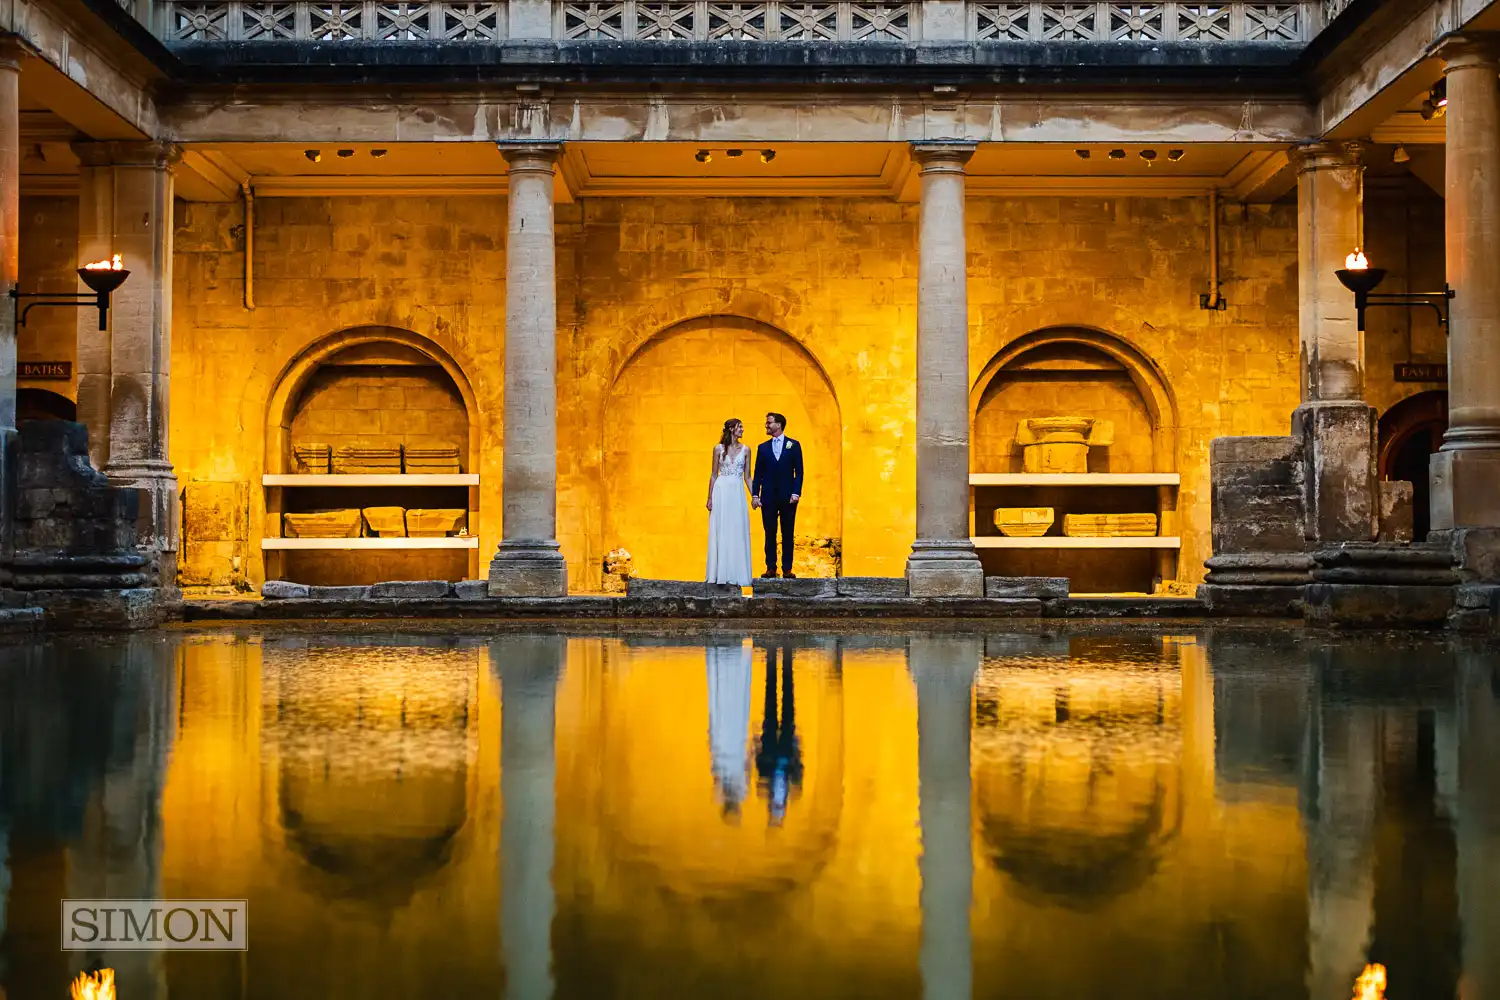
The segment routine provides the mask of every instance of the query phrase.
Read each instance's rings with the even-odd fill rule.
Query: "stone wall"
[[[638,199],[559,205],[559,534],[576,589],[595,588],[604,553],[623,544],[643,575],[656,557],[672,575],[700,573],[709,451],[725,416],[739,416],[756,444],[765,409],[782,409],[809,450],[811,503],[797,527],[804,543],[839,536],[846,575],[901,575],[914,529],[914,362],[917,205],[858,199]],[[504,202],[490,198],[266,199],[257,205],[254,311],[243,308],[241,210],[236,203],[179,205],[174,326],[173,458],[181,481],[249,482],[253,524],[261,524],[268,399],[292,359],[336,331],[373,324],[413,331],[453,358],[468,379],[477,407],[481,566],[498,543],[502,435]],[[1007,343],[1038,328],[1073,327],[1106,333],[1151,359],[1171,393],[1182,487],[1183,578],[1197,580],[1208,548],[1207,444],[1216,435],[1284,433],[1296,399],[1295,209],[1292,205],[1224,207],[1221,261],[1229,310],[1209,313],[1197,305],[1208,279],[1206,199],[1078,199],[969,199],[973,378]],[[1139,415],[1111,451],[1142,464]],[[1064,391],[1054,404],[1066,410],[1089,401]],[[1110,385],[1122,408],[1134,407],[1125,386]],[[733,323],[679,324],[714,316],[739,318]],[[990,442],[1004,430],[985,429],[975,442]]]
[[[67,197],[24,197],[21,202],[20,235],[20,287],[22,291],[71,294],[83,289],[74,271],[78,266],[78,199]],[[47,307],[35,309],[17,335],[17,360],[21,362],[62,361],[73,365],[73,375],[67,380],[18,380],[18,387],[47,390],[77,401],[77,324],[81,314],[97,320],[97,312]]]

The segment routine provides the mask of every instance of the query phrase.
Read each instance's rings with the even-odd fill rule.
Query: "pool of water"
[[[1407,636],[1332,637],[1298,630],[1105,626],[1029,631],[739,631],[532,633],[435,622],[393,633],[368,626],[160,633],[118,638],[58,639],[0,649],[0,991],[6,999],[61,998],[78,970],[114,967],[121,1000],[419,998],[1069,998],[1296,998],[1346,1000],[1367,963],[1387,966],[1391,1000],[1500,1000],[1500,656],[1492,647]],[[250,945],[245,952],[62,951],[62,899],[246,899]]]

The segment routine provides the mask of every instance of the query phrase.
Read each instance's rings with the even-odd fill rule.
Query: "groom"
[[[781,576],[789,579],[796,577],[792,571],[794,552],[794,525],[797,506],[802,492],[804,476],[802,450],[798,442],[785,436],[786,419],[781,413],[767,413],[765,429],[770,439],[760,445],[757,452],[751,489],[752,505],[761,510],[765,534],[766,578],[775,578],[777,562],[777,524],[781,530]]]

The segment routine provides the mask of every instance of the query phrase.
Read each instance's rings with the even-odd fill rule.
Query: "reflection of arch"
[[[785,330],[744,316],[706,315],[661,329],[641,344],[619,369],[605,397],[603,423],[606,428],[604,548],[624,547],[631,552],[637,576],[701,580],[707,523],[683,518],[689,512],[702,512],[707,461],[725,418],[735,415],[745,423],[747,444],[753,448],[763,439],[763,414],[774,410],[790,417],[788,435],[802,442],[807,460],[807,498],[799,509],[796,527],[799,540],[840,537],[842,526],[842,424],[833,385],[815,357]],[[814,566],[805,549],[796,569],[800,575],[832,575],[832,566]],[[751,517],[754,552],[760,550],[760,517]]]
[[[796,656],[797,716],[805,754],[802,789],[792,819],[768,836],[769,812],[765,798],[751,794],[737,819],[727,820],[711,783],[704,645],[680,650],[644,648],[630,652],[646,669],[624,669],[612,674],[603,695],[614,707],[614,724],[601,719],[601,731],[587,745],[606,773],[589,775],[601,785],[590,795],[598,812],[591,822],[604,832],[601,843],[609,857],[608,869],[627,878],[630,899],[647,893],[670,907],[683,902],[696,910],[723,903],[743,918],[747,908],[782,906],[791,891],[809,886],[835,856],[843,807],[844,761],[844,713],[842,676],[819,649],[799,648]],[[756,698],[743,739],[748,768],[761,710]],[[764,690],[764,657],[754,658],[750,691]]]
[[[474,674],[466,657],[446,649],[411,647],[395,658],[358,644],[300,649],[279,664],[272,653],[267,674],[275,692],[275,713],[261,729],[268,759],[273,760],[277,813],[286,846],[307,866],[302,871],[318,896],[356,900],[384,907],[398,907],[467,851],[464,832],[471,822]]]
[[[271,474],[287,472],[290,452],[290,428],[301,393],[321,365],[337,353],[362,345],[377,344],[393,344],[412,349],[431,359],[442,368],[460,393],[469,419],[467,468],[475,470],[479,447],[479,409],[471,386],[462,368],[452,355],[429,339],[409,331],[383,326],[366,326],[345,330],[331,335],[307,347],[288,363],[277,378],[267,406],[265,472]]]
[[[28,387],[17,388],[16,417],[17,422],[32,420],[54,420],[77,421],[77,407],[74,401],[65,396],[50,390]]]
[[[1022,335],[999,350],[981,371],[970,391],[970,417],[975,418],[998,374],[1025,361],[1026,356],[1059,347],[1080,346],[1102,355],[1119,365],[1129,377],[1149,415],[1152,428],[1153,471],[1168,472],[1176,470],[1178,414],[1175,398],[1160,367],[1146,355],[1115,335],[1086,327],[1051,327]]]
[[[1428,473],[1431,455],[1438,450],[1448,426],[1448,393],[1444,390],[1428,390],[1399,401],[1382,414],[1379,420],[1379,475],[1383,481],[1410,481],[1413,485],[1413,538],[1418,541],[1425,539],[1430,527],[1430,481]]]

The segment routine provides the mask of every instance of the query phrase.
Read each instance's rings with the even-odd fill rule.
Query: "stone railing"
[[[149,3],[150,13],[138,12],[169,43],[278,40],[404,42],[522,38],[571,41],[928,42],[967,42],[1240,43],[1294,45],[1305,43],[1352,2],[1348,0],[1178,2],[846,3],[727,3],[699,2],[540,3],[535,0],[485,3],[349,0],[119,0],[128,10]]]

